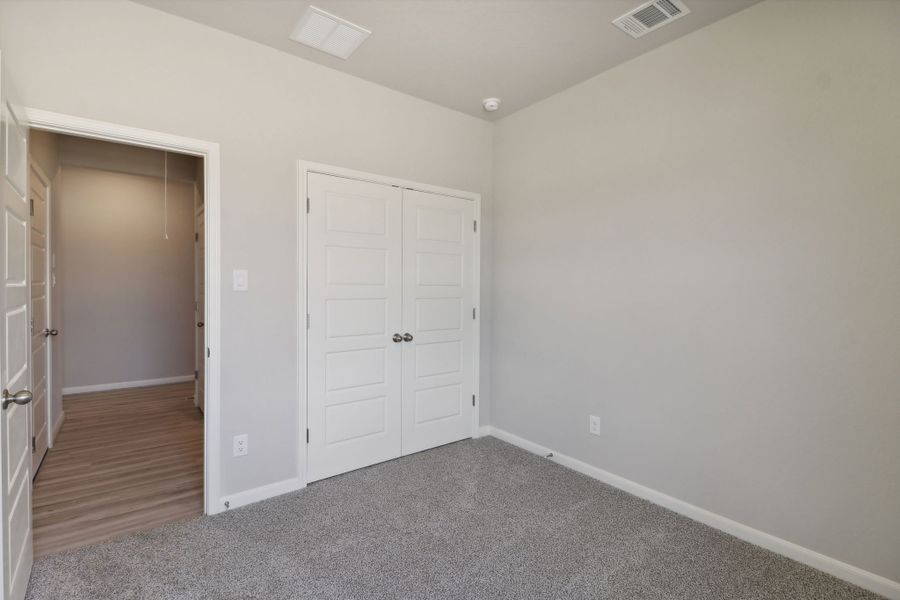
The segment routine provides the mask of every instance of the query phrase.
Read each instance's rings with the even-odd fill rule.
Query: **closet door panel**
[[[403,343],[403,407],[402,411],[403,455],[416,452],[472,436],[474,379],[474,203],[464,199],[410,190],[403,190],[403,332],[411,334],[413,340]]]
[[[308,175],[309,214],[307,223],[309,328],[308,333],[308,481],[313,481],[401,456],[401,366],[402,344],[392,341],[393,334],[401,330],[402,273],[401,192],[395,187],[312,173]]]

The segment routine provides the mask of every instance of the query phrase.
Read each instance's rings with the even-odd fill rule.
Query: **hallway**
[[[203,497],[203,416],[193,404],[194,382],[66,396],[64,400],[65,420],[54,447],[47,455],[36,477],[33,492],[34,553],[36,557],[90,544],[131,532],[149,529],[165,523],[201,516]]]

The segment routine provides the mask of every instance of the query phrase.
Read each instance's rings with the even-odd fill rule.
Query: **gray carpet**
[[[32,600],[231,599],[572,599],[873,599],[877,596],[680,516],[492,438],[461,442],[312,484],[305,490],[212,517],[204,517],[41,559],[36,562],[27,597]]]

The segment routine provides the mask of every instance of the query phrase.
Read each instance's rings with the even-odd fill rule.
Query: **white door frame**
[[[216,514],[226,509],[220,499],[221,481],[220,422],[220,382],[221,360],[220,356],[221,310],[221,262],[220,245],[221,223],[220,172],[220,151],[217,143],[194,139],[181,136],[26,107],[24,117],[30,128],[192,155],[204,158],[204,196],[206,223],[206,292],[205,322],[206,347],[209,355],[206,361],[206,412],[204,416],[204,505],[206,514]]]
[[[473,302],[476,312],[474,334],[473,381],[476,400],[473,412],[472,437],[478,437],[479,433],[481,399],[480,380],[480,328],[481,324],[480,283],[481,233],[482,229],[481,194],[416,182],[399,178],[374,174],[300,159],[298,163],[298,234],[297,261],[299,271],[298,284],[298,369],[299,426],[298,431],[298,476],[303,487],[307,484],[307,445],[306,441],[307,417],[307,363],[308,332],[306,324],[308,309],[307,282],[307,177],[310,172],[341,177],[465,199],[475,202],[475,215],[477,226],[474,237],[474,297]]]

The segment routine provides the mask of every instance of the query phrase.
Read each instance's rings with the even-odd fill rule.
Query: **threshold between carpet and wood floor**
[[[840,580],[706,526],[490,437],[456,443],[311,484],[304,490],[217,515],[203,517],[37,559],[27,595],[29,600],[178,599],[518,599],[710,599],[873,600],[877,596]]]
[[[36,557],[94,543],[130,532],[150,529],[162,524],[198,516],[203,513],[203,416],[193,404],[194,383],[186,383],[65,396],[64,401],[66,420],[53,449],[49,451],[38,472],[33,491],[33,520],[34,552]]]

